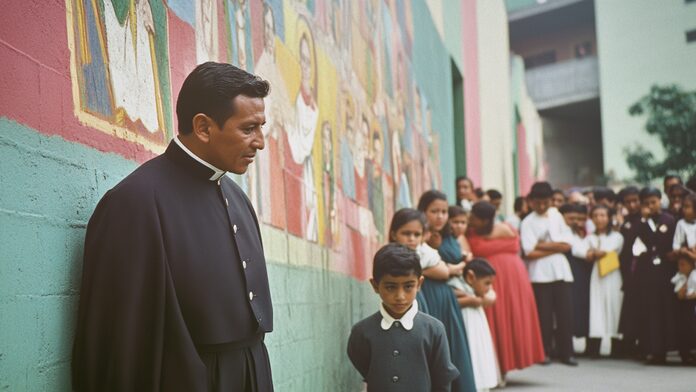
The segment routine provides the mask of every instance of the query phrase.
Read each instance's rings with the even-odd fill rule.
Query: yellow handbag
[[[604,277],[610,273],[618,269],[619,269],[619,265],[620,267],[618,253],[614,251],[609,251],[611,252],[607,252],[605,256],[598,260],[598,271],[600,277]]]

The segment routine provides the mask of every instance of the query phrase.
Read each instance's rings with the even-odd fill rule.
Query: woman
[[[474,184],[472,180],[465,176],[461,176],[456,178],[456,188],[457,202],[456,204],[464,208],[468,212],[470,211],[473,204],[473,202],[476,198],[476,194],[474,192]]]
[[[460,372],[460,376],[452,383],[452,391],[476,391],[468,342],[460,307],[453,291],[445,282],[426,278],[421,288],[429,314],[444,323],[449,343],[452,361]],[[425,214],[430,236],[428,244],[439,251],[441,256],[443,246],[447,249],[453,246],[451,240],[458,249],[457,240],[451,235],[443,237],[443,230],[447,226],[448,218],[448,205],[446,195],[436,190],[431,190],[424,193],[419,200],[418,209]],[[455,274],[453,270],[459,270],[458,275],[462,274],[464,265],[461,261],[461,250],[459,250],[459,256],[454,264],[449,258],[442,257],[452,271],[451,275]]]
[[[495,222],[495,206],[486,202],[477,202],[472,208],[467,235],[474,256],[487,259],[497,272],[497,279],[493,286],[498,297],[496,303],[486,311],[496,348],[502,376],[511,370],[524,368],[545,361],[545,356],[538,319],[535,299],[525,266],[519,255],[519,238],[515,230],[505,223]]]

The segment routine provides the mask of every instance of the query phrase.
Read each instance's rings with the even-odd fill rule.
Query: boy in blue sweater
[[[368,392],[373,391],[385,392],[390,391],[450,391],[452,381],[460,374],[451,361],[444,325],[438,320],[418,310],[416,295],[423,281],[422,272],[418,255],[412,250],[400,244],[392,243],[383,247],[376,253],[373,264],[373,277],[370,282],[382,301],[379,311],[356,324],[352,329],[347,348],[349,358],[366,382]]]

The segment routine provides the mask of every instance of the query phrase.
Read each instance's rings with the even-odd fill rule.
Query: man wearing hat
[[[548,182],[536,182],[532,187],[528,198],[528,202],[532,211],[521,223],[520,234],[522,246],[528,266],[528,271],[536,299],[544,347],[547,356],[545,362],[550,363],[549,355],[554,352],[564,365],[577,366],[577,362],[573,356],[572,337],[572,289],[573,275],[567,259],[564,254],[571,250],[572,232],[556,208],[551,208],[553,189]],[[556,321],[554,332],[554,317]]]

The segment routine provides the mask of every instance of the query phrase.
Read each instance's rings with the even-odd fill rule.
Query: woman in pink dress
[[[485,309],[497,353],[502,375],[511,370],[526,368],[536,363],[545,363],[545,356],[537,314],[536,303],[525,265],[519,255],[520,248],[518,233],[507,224],[495,222],[495,207],[487,202],[477,202],[472,208],[467,236],[473,254],[477,257],[485,258],[495,268],[497,276],[493,286],[498,297],[495,305]]]

